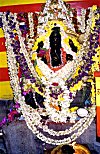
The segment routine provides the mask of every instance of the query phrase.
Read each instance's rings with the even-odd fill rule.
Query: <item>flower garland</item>
[[[33,26],[34,28],[33,17],[33,13],[28,13],[29,24],[30,28],[30,37],[32,38],[34,35]]]
[[[39,138],[47,143],[51,144],[55,144],[58,145],[64,143],[69,143],[73,141],[83,133],[85,129],[89,128],[88,127],[91,123],[92,122],[95,115],[95,105],[92,105],[92,108],[90,108],[88,116],[84,118],[79,120],[74,126],[69,129],[67,129],[64,131],[57,131],[57,132],[51,129],[46,125],[46,126],[41,125],[41,113],[38,112],[38,110],[35,110],[25,103],[25,98],[22,96],[21,91],[20,85],[18,77],[18,68],[16,64],[17,63],[16,59],[16,55],[13,50],[13,48],[11,45],[14,39],[10,38],[10,34],[9,32],[8,34],[8,29],[10,33],[10,27],[8,25],[8,21],[6,21],[6,17],[7,15],[5,12],[2,18],[3,23],[3,27],[5,34],[7,50],[8,58],[8,62],[10,74],[11,84],[13,88],[14,91],[15,101],[19,102],[21,106],[22,112],[24,116],[28,126],[37,136]],[[50,113],[52,108],[55,115],[58,111],[59,114],[58,115],[56,114],[57,118],[57,120],[59,123],[60,113],[62,118],[62,113],[66,118],[65,114],[60,112],[56,108],[49,106],[49,108],[48,107],[49,104],[50,106],[50,102],[48,103],[50,95],[52,91],[50,88],[51,85],[55,80],[57,76],[56,76],[50,81],[45,83],[49,86],[46,86],[46,89],[44,93],[46,95],[45,100],[45,105],[47,105],[46,109],[47,109],[50,109],[46,111]],[[28,59],[27,52],[25,48],[24,42],[21,35],[18,25],[18,24],[16,21],[16,14],[14,14],[15,20],[14,20],[17,24],[16,28],[19,36],[20,46],[21,44],[20,53],[20,57],[22,54],[21,49],[24,53],[23,55],[28,65],[28,68],[29,66],[32,74],[32,70],[33,72],[33,77],[35,74],[37,79],[37,75],[34,70],[31,69],[32,66],[30,60]],[[62,139],[54,139],[51,137],[54,135],[59,136],[69,134],[70,134],[73,133],[71,136],[66,138],[66,137]],[[68,109],[69,108],[69,104],[71,100],[71,99],[66,101],[68,101],[68,104],[65,104],[65,106],[63,106],[64,104],[63,96],[62,98],[58,98],[59,101],[60,99],[60,103],[63,102],[62,104],[62,108],[65,107]],[[67,93],[71,91],[66,91],[67,89],[66,85],[62,83],[60,83],[61,88],[64,88],[63,86],[65,86],[64,93],[65,91],[65,95],[70,95]],[[46,132],[51,136],[47,137],[44,132]],[[91,33],[94,33],[94,29],[92,24],[92,29]],[[96,16],[94,22],[99,19]],[[96,49],[98,46],[95,43],[94,45]],[[9,18],[14,16],[9,14]],[[50,116],[53,121],[55,121],[52,116]],[[42,133],[39,128],[42,128],[43,132]],[[64,122],[65,120],[60,119],[60,121]],[[94,38],[90,39],[94,42]],[[84,42],[84,47],[87,46]],[[58,80],[59,82],[60,77],[59,75]],[[54,104],[52,104],[53,106],[55,105],[56,101],[55,104],[53,101]],[[69,115],[73,115],[75,113],[73,113]],[[67,109],[67,114],[69,113]],[[91,41],[90,40],[90,45],[91,45]],[[98,31],[98,27],[96,30]],[[77,132],[73,132],[76,131],[77,129]],[[82,55],[84,53],[83,51]],[[61,81],[64,82],[64,81],[65,80]],[[75,116],[72,117],[75,118]],[[96,36],[97,38],[97,33]],[[94,51],[97,52],[96,50]],[[92,50],[91,53],[92,55]],[[85,68],[86,70],[86,65]]]
[[[85,18],[86,10],[85,9],[81,9],[81,32],[84,33],[85,31]]]
[[[86,46],[90,48],[88,48],[84,48],[89,50],[87,54],[84,54],[86,55],[82,57],[83,62],[87,62],[86,63],[83,67],[83,64],[80,68],[80,72],[78,76],[79,77],[73,78],[72,79],[65,81],[68,83],[70,83],[69,87],[73,85],[74,87],[74,83],[75,84],[82,79],[83,76],[88,75],[89,70],[90,72],[91,67],[94,62],[92,59],[93,55],[94,57],[96,53],[96,50],[95,50],[98,46],[99,45],[97,40],[97,42],[93,44],[94,41],[96,41],[94,40],[98,38],[98,29],[97,32],[93,30],[93,28],[94,30],[93,25],[95,26],[95,22],[98,18],[98,16],[96,16],[96,11],[94,15],[92,13],[92,19],[90,20],[94,20],[94,21],[91,26],[92,26],[91,32],[92,34],[90,34],[90,43],[90,47],[84,43],[83,45],[85,45],[85,47],[87,47]],[[91,40],[92,42],[92,49],[91,46]],[[96,27],[97,29],[99,28],[97,27]],[[92,35],[92,38],[91,36]]]
[[[16,20],[16,28],[18,35],[20,43],[20,51],[19,52],[24,54],[24,56],[29,68],[34,77],[38,78],[38,77],[33,67],[28,55],[27,52],[24,42],[26,40],[22,40],[25,38],[21,37],[21,32],[20,32],[18,23]],[[17,16],[15,13],[15,18],[17,18]],[[23,51],[24,51],[24,52],[23,53]]]
[[[70,99],[69,95],[69,91],[66,89],[66,85],[64,88],[64,85],[62,91],[60,88],[61,94],[62,95],[60,99],[59,95],[60,96],[59,94],[57,95],[56,96],[57,92],[56,93],[54,93],[57,88],[56,86],[51,87],[48,85],[45,90],[46,91],[45,94],[46,98],[45,99],[44,104],[46,108],[46,110],[48,114],[49,115],[51,120],[57,122],[66,122],[66,117],[69,116],[70,116],[69,109],[70,104],[72,101],[72,99]],[[61,111],[59,111],[59,107],[56,106],[58,106],[58,102],[59,100],[59,104],[61,107]],[[76,115],[73,119],[71,116],[72,119],[70,120],[74,121],[76,119]],[[53,91],[53,95],[50,90],[52,88],[54,92]],[[55,111],[56,108],[56,113]],[[51,98],[50,96],[51,94]],[[64,111],[65,109],[65,113]],[[58,92],[59,93],[59,90]]]
[[[63,1],[62,0],[58,0],[57,2],[52,1],[51,3],[50,0],[47,0],[43,11],[41,12],[40,13],[39,20],[38,18],[40,24],[41,23],[46,23],[50,20],[56,19],[59,20],[57,19],[61,20],[60,19],[62,20],[63,19],[66,25],[67,26],[73,30],[75,31],[74,27],[72,23],[72,17],[73,15],[69,8],[65,6]]]

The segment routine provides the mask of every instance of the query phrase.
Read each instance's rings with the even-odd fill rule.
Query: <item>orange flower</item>
[[[56,105],[52,105],[54,104],[50,103],[50,107],[54,108],[58,111],[60,111],[60,108]]]
[[[52,106],[58,111],[61,109],[56,105]]]

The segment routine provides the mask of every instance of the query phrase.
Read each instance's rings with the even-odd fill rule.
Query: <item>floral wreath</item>
[[[58,145],[64,143],[71,143],[85,131],[92,122],[95,115],[95,90],[94,86],[93,77],[89,78],[87,82],[91,82],[92,87],[91,90],[91,102],[86,110],[84,109],[86,112],[85,116],[81,117],[80,110],[76,113],[77,107],[73,108],[69,108],[70,103],[74,100],[77,91],[81,90],[82,86],[85,87],[84,85],[83,78],[89,74],[92,66],[92,71],[98,69],[97,64],[98,56],[100,48],[98,46],[94,41],[98,35],[97,30],[98,32],[98,26],[96,26],[97,22],[99,19],[97,15],[96,16],[98,9],[93,6],[91,10],[91,14],[92,14],[88,20],[93,20],[93,21],[88,32],[87,28],[86,39],[81,48],[81,50],[78,43],[73,39],[73,41],[76,45],[79,50],[78,59],[82,58],[83,62],[80,62],[79,66],[77,67],[76,71],[66,78],[64,75],[64,80],[60,81],[60,85],[55,81],[57,77],[53,78],[51,81],[46,78],[38,66],[36,61],[36,64],[35,69],[29,57],[25,43],[26,39],[22,34],[22,32],[20,28],[22,23],[20,24],[18,21],[18,17],[16,13],[12,13],[8,12],[3,13],[1,17],[2,18],[3,28],[5,34],[7,51],[9,71],[10,79],[14,94],[14,98],[16,102],[20,103],[20,107],[22,111],[23,115],[28,126],[37,137],[43,141],[50,144],[54,144]],[[46,110],[40,107],[35,109],[25,103],[25,95],[31,92],[33,93],[34,100],[38,106],[36,98],[36,93],[44,97],[43,105],[45,106]],[[58,126],[63,124],[66,126],[69,121],[69,117],[72,124],[70,128],[65,127],[65,130],[55,130],[48,125],[52,126],[52,122]],[[18,71],[18,67],[17,62],[20,65],[23,76],[19,82]],[[90,50],[87,44],[89,35],[91,36],[90,47],[92,43],[93,50]],[[32,49],[37,49],[37,45],[40,40],[44,41],[44,35],[39,41],[38,37],[36,43]],[[67,44],[70,37],[64,40]],[[80,51],[83,51],[81,56],[83,57],[79,56]],[[49,31],[46,37],[50,35]],[[31,26],[29,31],[32,31]],[[76,115],[79,113],[80,117]],[[88,57],[91,56],[92,60]],[[83,64],[86,62],[87,60],[87,64]],[[64,101],[67,102],[69,103],[64,103]],[[95,33],[95,38],[93,37]],[[83,54],[86,56],[84,58]],[[31,59],[36,60],[36,58]],[[58,79],[59,82],[59,76]],[[63,22],[58,22],[61,23]],[[49,119],[48,117],[49,114]],[[66,122],[67,119],[67,124]]]

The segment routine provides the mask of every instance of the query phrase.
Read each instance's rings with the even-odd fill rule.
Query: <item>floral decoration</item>
[[[1,26],[3,28],[5,35],[8,61],[9,73],[11,85],[14,93],[14,98],[15,102],[19,103],[21,111],[23,115],[28,126],[37,137],[43,141],[47,143],[56,145],[68,143],[71,143],[79,137],[89,126],[93,120],[95,116],[95,84],[93,78],[93,72],[99,69],[98,64],[98,56],[100,51],[98,37],[99,29],[98,25],[99,19],[99,9],[95,6],[91,7],[88,12],[84,9],[82,10],[81,21],[77,16],[76,10],[70,8],[65,6],[63,2],[60,0],[57,2],[52,1],[48,0],[42,12],[41,11],[38,17],[36,13],[18,13],[5,12],[0,16]],[[78,111],[81,107],[87,114],[83,117],[80,115],[78,115]],[[21,78],[18,77],[18,66],[20,66],[21,72]],[[53,128],[53,125],[59,126],[63,126],[63,128],[58,126],[58,130]],[[10,113],[9,117],[12,122],[12,117]],[[80,23],[81,26],[78,25],[78,19]],[[2,122],[5,123],[5,118]],[[81,97],[78,96],[81,94]],[[69,128],[70,123],[71,127]],[[57,41],[59,42],[57,45]]]

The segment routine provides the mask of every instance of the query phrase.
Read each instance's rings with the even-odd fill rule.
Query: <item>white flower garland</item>
[[[85,31],[85,19],[86,9],[83,9],[82,7],[81,12],[81,32],[84,33]]]
[[[64,122],[66,119],[66,114],[68,114],[67,111],[68,110],[67,108],[65,113],[63,113],[63,111],[59,113],[58,112],[57,114],[55,109],[51,109],[50,106],[48,108],[48,102],[50,102],[50,100],[48,100],[49,95],[48,93],[48,98],[46,95],[45,103],[46,101],[45,105],[46,109],[50,109],[48,110],[50,111],[47,110],[47,111],[49,114],[52,120],[53,118],[54,122],[56,119],[56,122],[60,120],[61,121],[64,119],[61,117],[65,117]],[[31,73],[32,71],[34,76],[34,71],[33,73],[34,67],[33,68],[32,63],[30,61],[30,59],[29,59],[27,51],[24,44],[24,38],[21,37],[21,33],[18,27],[18,23],[16,20],[17,25],[16,23],[16,27],[18,34],[21,48],[20,52],[23,53],[24,53],[25,58],[28,64],[31,64],[30,67]],[[66,106],[68,102],[69,103],[69,105],[72,100],[67,98],[67,103],[65,103],[66,108],[70,107],[68,106],[69,107]],[[52,79],[54,80],[48,81],[52,83],[52,81],[56,80],[57,82],[57,76],[59,75],[57,75]],[[61,84],[63,83],[64,85],[64,81],[62,81],[62,83],[60,78],[58,78],[58,83],[60,80]],[[72,118],[74,121],[75,119],[73,119],[73,117],[72,115]],[[61,73],[59,73],[60,75],[61,77]],[[43,67],[42,64],[41,66]],[[66,96],[68,93],[67,91],[67,93]],[[52,116],[55,115],[54,117]],[[63,102],[62,104],[64,104]],[[74,117],[75,118],[77,117]]]
[[[34,30],[33,32],[34,26],[33,18],[33,14],[34,13],[30,12],[28,14],[29,27],[30,32],[30,36],[31,38],[34,37]]]
[[[56,5],[58,5],[58,9],[61,9],[61,13],[57,15],[59,16],[57,17],[58,19],[58,17],[63,19],[65,24],[75,32],[75,29],[72,23],[72,15],[73,17],[72,12],[69,16],[67,12],[69,11],[68,10],[64,4],[65,3],[61,0],[58,0],[58,4]],[[41,17],[40,15],[38,19],[39,23],[46,23],[50,20],[48,19],[54,19],[54,17],[51,17],[51,15],[48,10],[50,9],[48,8],[52,5],[50,0],[47,0],[42,14],[45,15],[43,14],[47,14],[46,17]]]
[[[42,128],[44,132],[46,132],[53,136],[59,136],[71,134],[73,132],[81,128],[82,126],[84,129],[84,125],[86,125],[87,121],[87,119],[90,121],[92,115],[92,113],[93,113],[94,117],[95,116],[95,112],[94,112],[92,112],[94,110],[95,111],[95,105],[94,108],[91,112],[91,115],[91,116],[85,117],[82,119],[81,119],[77,122],[71,127],[68,129],[63,130],[65,131],[54,131],[53,129],[49,129],[47,125],[43,125],[42,127],[42,124],[38,126],[40,127],[38,128]]]
[[[57,145],[64,143],[63,144],[67,143],[67,144],[73,141],[83,133],[88,127],[91,123],[92,122],[95,115],[95,108],[94,106],[91,112],[88,116],[89,117],[84,118],[80,120],[79,121],[79,126],[77,122],[73,127],[72,127],[68,130],[70,130],[69,133],[70,133],[74,132],[72,131],[77,129],[79,130],[75,133],[73,133],[71,137],[65,138],[61,140],[54,139],[48,138],[42,134],[42,133],[38,131],[36,127],[41,126],[40,123],[41,118],[38,112],[29,106],[25,104],[25,100],[23,96],[21,96],[21,89],[19,85],[18,73],[18,69],[16,63],[17,63],[15,57],[14,53],[13,52],[13,48],[11,46],[12,39],[10,39],[9,34],[8,35],[7,31],[9,28],[9,27],[6,20],[5,14],[4,12],[3,19],[3,28],[5,33],[6,43],[8,58],[8,63],[10,74],[11,84],[13,88],[15,99],[15,100],[19,102],[21,106],[22,112],[24,116],[28,126],[37,136],[39,138],[47,143]],[[47,129],[45,130],[51,135],[53,135],[54,132],[56,135],[56,136],[67,134],[67,128],[66,131],[59,131],[55,133],[55,131]],[[27,52],[26,49],[24,55],[27,60],[28,56],[27,58]],[[23,42],[21,48],[21,50],[25,49]],[[20,31],[19,34],[19,40],[22,41],[23,41],[21,37],[20,36]],[[42,127],[44,131],[44,127]],[[30,66],[28,65],[30,68],[31,64]],[[77,127],[75,126],[78,125]],[[28,63],[28,59],[27,62]],[[34,76],[34,73],[33,74]]]
[[[17,15],[15,12],[14,15],[16,23],[16,28],[18,35],[20,43],[20,53],[23,53],[29,68],[33,76],[34,77],[39,78],[39,77],[34,69],[33,65],[32,64],[27,51],[25,45],[24,40],[25,42],[25,38],[21,36],[21,32],[19,28],[19,24],[17,20],[16,21],[17,17]]]
[[[73,99],[70,99],[69,94],[69,90],[67,90],[66,86],[63,86],[64,93],[63,91],[62,95],[64,96],[62,96],[64,100],[60,101],[60,103],[59,103],[61,107],[61,111],[56,111],[56,109],[51,107],[50,104],[51,102],[53,106],[54,105],[57,105],[58,107],[58,99],[56,100],[52,98],[51,100],[49,86],[50,85],[46,86],[45,91],[46,91],[45,93],[45,97],[44,104],[46,108],[46,110],[51,120],[57,122],[66,122],[66,117],[69,116],[70,116],[71,119],[70,120],[72,121],[76,119],[76,118],[75,114],[73,118],[72,114],[73,116],[73,113],[69,113],[69,109],[70,103],[71,103]]]

